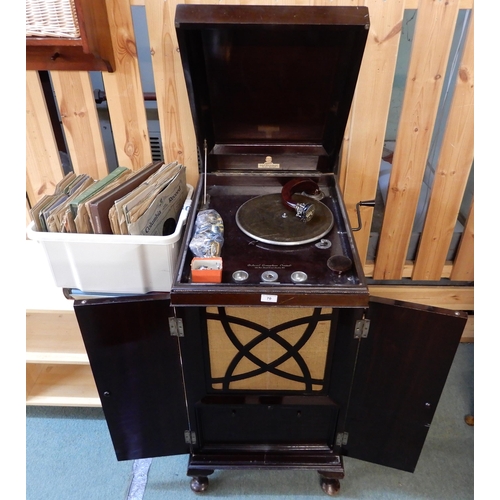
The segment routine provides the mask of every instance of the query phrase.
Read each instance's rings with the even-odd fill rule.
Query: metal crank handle
[[[357,231],[361,230],[362,226],[362,223],[360,211],[360,206],[364,206],[375,207],[375,200],[370,200],[366,201],[361,201],[356,204],[356,210],[358,222],[358,227],[354,228],[352,228],[352,231]]]

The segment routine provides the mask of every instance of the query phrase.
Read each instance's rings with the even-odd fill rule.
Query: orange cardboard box
[[[207,258],[201,257],[194,257],[191,262],[191,277],[193,283],[221,283],[222,279],[222,257],[216,257]]]

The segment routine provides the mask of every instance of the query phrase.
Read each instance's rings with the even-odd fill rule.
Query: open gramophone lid
[[[236,214],[236,223],[243,233],[258,241],[274,245],[291,246],[304,244],[316,241],[324,236],[332,229],[334,222],[333,215],[328,207],[324,204],[307,196],[296,194],[292,195],[295,202],[313,203],[315,207],[314,215],[310,221],[304,222],[295,216],[295,212],[283,205],[280,193],[274,193],[253,198],[241,205]]]

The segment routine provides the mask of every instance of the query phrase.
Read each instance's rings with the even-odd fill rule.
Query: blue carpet
[[[126,499],[132,473],[131,462],[117,462],[101,408],[77,408],[27,407],[26,446],[26,498],[32,500],[80,500]]]
[[[474,344],[461,344],[459,348],[439,404],[415,473],[411,474],[344,457],[346,475],[337,498],[385,500],[470,500],[474,498],[474,428],[464,423],[464,415],[473,412]],[[101,408],[67,408],[27,407],[26,434],[26,500],[127,500],[132,482],[134,461],[118,462],[115,457]],[[211,476],[208,490],[202,494],[194,494],[189,487],[189,479],[186,475],[187,455],[152,459],[148,470],[146,488],[133,500],[185,500],[199,498],[239,498],[247,500],[328,498],[321,490],[317,473],[306,471],[269,471],[263,470],[217,471]]]

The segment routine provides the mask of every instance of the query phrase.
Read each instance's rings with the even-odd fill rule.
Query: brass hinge
[[[368,319],[362,319],[356,321],[354,336],[355,339],[364,338],[366,338],[368,335],[370,324],[370,320]]]
[[[169,327],[171,336],[184,337],[184,332],[182,319],[180,318],[173,317],[169,317]]]
[[[185,443],[195,445],[197,441],[195,432],[193,431],[185,430],[184,433]]]
[[[344,432],[342,433],[338,433],[336,437],[336,445],[338,446],[347,445],[349,432]]]

